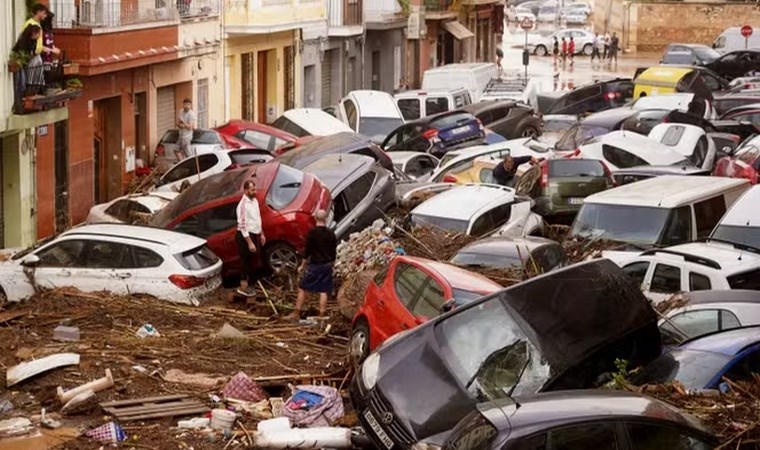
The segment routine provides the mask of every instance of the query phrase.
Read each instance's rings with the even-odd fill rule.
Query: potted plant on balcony
[[[26,52],[20,51],[12,51],[9,59],[7,64],[9,72],[14,73],[18,72],[27,65],[30,59],[30,55]]]
[[[83,84],[80,79],[76,78],[71,78],[67,80],[66,81],[66,88],[69,89],[76,90],[80,90],[83,88]]]

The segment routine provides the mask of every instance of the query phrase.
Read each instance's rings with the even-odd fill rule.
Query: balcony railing
[[[178,4],[183,5],[183,12],[188,16],[194,12],[200,14],[205,6],[194,7],[193,3],[202,4],[204,0],[194,0],[185,7],[185,3],[181,0],[175,3],[171,0],[80,0],[77,5],[71,0],[53,0],[50,7],[55,13],[55,27],[61,29],[88,28],[112,28],[136,25],[142,25],[170,21],[177,21],[179,17]]]
[[[327,6],[328,20],[328,24],[330,27],[353,26],[362,25],[362,0],[328,0]]]
[[[177,2],[177,6],[181,20],[217,16],[222,12],[222,0],[181,0]]]
[[[424,5],[425,3],[426,12],[449,12],[452,5],[452,0],[425,0]]]
[[[366,22],[375,23],[382,23],[390,21],[403,19],[403,11],[401,6],[397,0],[363,0],[364,18]]]
[[[15,65],[9,68],[13,72],[14,88],[14,96],[13,113],[19,115],[29,114],[51,109],[60,108],[65,106],[66,101],[81,96],[82,92],[81,82],[66,75],[69,71],[76,71],[69,65],[65,65],[59,62],[54,62],[46,65],[31,66],[27,64],[23,67]]]

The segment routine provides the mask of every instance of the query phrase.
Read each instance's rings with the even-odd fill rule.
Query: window
[[[420,99],[416,98],[410,99],[399,99],[397,103],[400,110],[404,119],[408,121],[418,119],[421,117],[420,106]]]
[[[672,293],[676,293],[681,291],[681,270],[677,267],[664,264],[657,264],[655,268],[650,287],[650,291],[669,294]]]
[[[417,298],[417,294],[422,286],[430,278],[419,269],[408,264],[401,263],[397,265],[394,275],[394,287],[398,298],[405,307],[409,308]]]
[[[212,266],[220,260],[206,245],[202,245],[202,246],[189,250],[174,256],[186,270],[201,270]]]
[[[200,172],[202,173],[210,169],[218,163],[218,157],[213,154],[203,154],[196,157],[191,157],[187,158],[176,166],[171,169],[162,177],[162,181],[164,184],[171,183],[190,177],[194,175],[198,175],[198,168],[200,168]]]
[[[220,206],[202,211],[185,219],[174,228],[174,231],[186,233],[201,238],[207,238],[215,234],[229,229],[237,225],[236,211],[237,203],[229,203]]]
[[[750,270],[750,271],[728,277],[728,282],[731,289],[760,290],[760,269]]]
[[[433,279],[431,277],[419,296],[414,306],[413,311],[414,315],[427,318],[430,318],[438,316],[445,301],[443,287]]]
[[[627,432],[635,450],[660,450],[664,449],[673,450],[712,450],[713,446],[695,437],[691,436],[680,430],[660,426],[652,424],[626,423]]]
[[[476,237],[480,237],[483,236],[493,229],[493,225],[488,214],[483,214],[474,221],[471,229],[469,234]]]
[[[480,120],[484,125],[491,125],[495,120],[494,114],[492,110],[487,110],[481,112],[476,115],[476,118]]]
[[[671,317],[670,320],[663,323],[662,328],[667,330],[680,331],[684,333],[689,338],[700,336],[720,330],[719,315],[719,311],[714,309],[697,310],[682,312]]]
[[[240,137],[245,141],[253,146],[258,149],[271,151],[275,149],[272,148],[272,138],[271,136],[261,132],[253,130],[246,130],[242,132]]]
[[[726,207],[724,199],[722,195],[694,204],[694,209],[697,231],[697,238],[708,237],[726,211]]]
[[[677,146],[679,143],[685,131],[685,127],[676,125],[667,129],[664,135],[661,140],[661,143],[667,146]]]
[[[158,267],[163,264],[163,258],[159,255],[153,251],[142,247],[131,246],[132,253],[136,268],[147,268]]]
[[[375,176],[374,172],[367,172],[353,182],[346,188],[345,193],[348,204],[349,210],[352,210],[368,196],[374,183]]]
[[[756,347],[749,354],[745,356],[727,371],[724,376],[728,379],[734,381],[754,380],[754,374],[760,373],[760,347]]]
[[[723,88],[722,83],[715,77],[707,73],[702,73],[701,75],[705,85],[707,86],[710,91],[718,91]]]
[[[357,110],[352,100],[347,100],[343,103],[346,115],[346,119],[351,129],[356,130],[357,128]]]
[[[465,93],[463,94],[458,94],[453,97],[454,101],[454,109],[458,109],[469,104],[471,104],[471,102],[469,98],[469,94]]]
[[[598,449],[613,450],[617,449],[614,424],[606,423],[592,423],[553,430],[548,433],[547,441],[551,450],[573,450]]]
[[[209,88],[208,79],[204,78],[197,81],[197,103],[196,107],[197,119],[197,127],[203,129],[208,128],[208,115]]]
[[[303,137],[311,135],[310,133],[297,124],[293,122],[289,119],[283,115],[274,121],[272,124],[273,127],[280,129],[294,135],[298,137]]]
[[[737,328],[741,327],[741,324],[736,316],[732,312],[725,310],[720,310],[720,329],[725,330]]]
[[[135,201],[124,199],[116,202],[110,206],[105,210],[105,214],[109,215],[123,222],[129,223],[135,218],[135,214],[152,214],[151,210],[145,206]]]
[[[674,245],[691,241],[691,208],[688,206],[684,206],[671,211],[661,241],[663,245]]]
[[[449,103],[447,98],[443,97],[428,97],[425,102],[426,106],[426,111],[427,115],[432,115],[448,111],[449,109]]]
[[[453,438],[445,448],[448,450],[489,450],[494,440],[498,435],[497,430],[479,411],[471,414],[460,423],[454,430],[451,435]]]
[[[131,258],[130,247],[127,245],[113,242],[103,241],[88,241],[84,251],[86,258],[83,258],[83,267],[101,269],[118,269],[135,268]]]
[[[629,152],[611,145],[603,144],[602,149],[603,157],[617,168],[622,169],[650,164],[648,162]]]
[[[300,190],[304,175],[302,171],[280,164],[278,168],[277,173],[267,193],[266,202],[269,207],[276,210],[281,210],[294,201]]]
[[[84,247],[85,241],[81,240],[65,240],[53,244],[43,249],[36,253],[39,259],[38,267],[80,267],[80,262],[79,258]]]
[[[536,249],[531,256],[538,266],[538,269],[543,273],[547,272],[565,263],[565,255],[563,247],[557,244],[550,244]]]
[[[481,183],[484,183],[495,184],[495,181],[493,175],[493,169],[491,168],[482,168],[479,172],[478,176]]]
[[[689,272],[689,291],[711,290],[711,283],[709,277],[695,272]]]
[[[636,262],[627,265],[622,268],[625,273],[640,287],[644,282],[650,263],[648,262]]]

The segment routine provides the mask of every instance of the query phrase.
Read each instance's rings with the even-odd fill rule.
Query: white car
[[[728,241],[743,245],[760,249],[760,186],[755,185],[744,193],[730,208],[722,218],[710,235],[712,239]]]
[[[149,217],[158,212],[180,194],[176,192],[151,192],[153,193],[126,195],[115,199],[109,202],[96,205],[92,207],[86,219],[86,223],[90,224],[99,223],[132,223],[136,220],[139,220],[140,216]]]
[[[540,8],[536,19],[540,22],[554,22],[557,20],[557,16],[558,8],[557,3],[549,1],[543,4]]]
[[[191,156],[204,153],[227,150],[229,147],[220,133],[215,130],[201,129],[194,130],[188,154],[186,156]],[[178,161],[177,155],[179,135],[179,129],[172,129],[166,131],[157,145],[155,155],[156,164],[164,168],[170,167]]]
[[[644,294],[656,303],[663,301],[676,293],[715,289],[745,289],[756,290],[760,289],[760,254],[741,245],[721,242],[709,241],[683,244],[660,249],[653,249],[645,252],[623,265],[622,269],[640,285]]]
[[[664,110],[668,111],[677,110],[685,112],[694,97],[694,93],[676,93],[669,94],[646,96],[638,97],[630,106],[631,108],[639,111],[654,110]],[[704,99],[699,100],[705,102],[705,111],[703,116],[705,120],[713,120],[719,117],[711,101]]]
[[[405,123],[404,118],[393,96],[386,92],[369,90],[350,91],[340,102],[337,111],[337,118],[349,126],[354,132],[364,135],[377,144],[383,143],[389,134]]]
[[[536,21],[536,17],[533,13],[531,9],[520,5],[516,7],[515,6],[511,6],[507,9],[506,14],[506,18],[508,22],[514,22],[518,24],[522,23],[526,19],[533,23],[537,22]]]
[[[201,154],[196,157],[189,157],[173,166],[157,180],[155,191],[160,192],[180,192],[183,183],[190,185],[200,180],[219,173],[241,167],[246,165],[263,163],[272,160],[273,156],[264,150],[252,149],[217,151]]]
[[[712,170],[715,163],[717,151],[716,145],[710,136],[709,137],[703,128],[693,125],[677,123],[663,123],[655,126],[648,135],[649,138],[677,152],[683,156],[693,165],[699,168],[707,170]]]
[[[408,218],[413,225],[439,228],[448,231],[479,237],[489,236],[524,237],[542,228],[543,218],[531,211],[533,204],[531,199],[517,196],[514,189],[502,186],[486,184],[468,184],[449,189],[423,202],[411,211]]]
[[[576,157],[602,160],[611,171],[645,165],[665,165],[688,164],[687,158],[681,153],[670,147],[659,143],[648,137],[633,132],[619,131],[614,131],[594,139],[590,142],[579,147],[572,155]]]
[[[33,296],[36,287],[46,289],[61,287],[72,287],[84,292],[109,291],[117,295],[144,294],[177,303],[198,305],[206,294],[220,286],[222,261],[206,246],[206,241],[186,234],[149,227],[118,224],[83,225],[68,231],[37,248],[15,253],[0,262],[0,302],[18,302]]]
[[[536,34],[528,37],[528,51],[539,56],[545,56],[550,54],[553,47],[554,36],[556,37],[560,46],[563,36],[568,42],[571,36],[575,43],[575,54],[583,53],[589,57],[592,53],[595,34],[587,30],[575,29],[562,29],[546,37]]]
[[[393,163],[394,168],[402,172],[412,179],[422,181],[429,179],[434,170],[438,167],[439,161],[436,157],[427,153],[408,151],[400,151],[396,152],[387,152]]]
[[[312,136],[328,136],[343,132],[355,132],[349,126],[323,110],[316,108],[299,108],[286,111],[270,125],[299,137]]]

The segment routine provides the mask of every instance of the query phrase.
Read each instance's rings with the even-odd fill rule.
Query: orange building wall
[[[55,141],[54,128],[53,124],[47,124],[48,134],[45,136],[37,136],[36,143],[36,186],[37,202],[36,207],[37,229],[37,238],[40,239],[53,235],[55,231],[55,149],[54,145]]]

